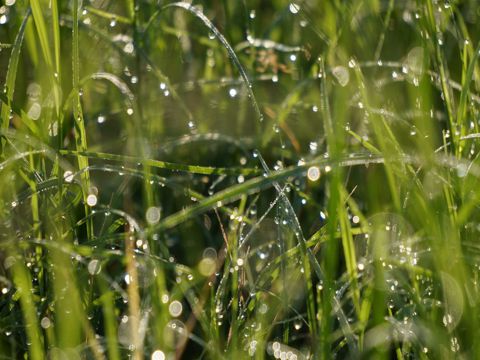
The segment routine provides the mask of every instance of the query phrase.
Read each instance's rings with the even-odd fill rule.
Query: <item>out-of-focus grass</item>
[[[475,1],[406,0],[298,1],[231,1],[171,2],[147,0],[106,1],[6,0],[0,6],[0,76],[2,84],[0,119],[0,358],[67,359],[218,359],[477,358],[480,351],[476,338],[479,324],[479,235],[480,167],[478,160],[480,84],[478,39],[480,8]]]

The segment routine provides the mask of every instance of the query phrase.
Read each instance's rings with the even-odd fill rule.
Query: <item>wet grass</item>
[[[57,359],[352,359],[400,359],[477,358],[480,351],[477,335],[480,322],[479,247],[480,164],[478,158],[480,85],[478,33],[479,8],[476,1],[410,0],[297,1],[206,1],[197,3],[138,0],[112,1],[8,0],[0,5],[0,78],[5,90],[0,95],[0,358]]]

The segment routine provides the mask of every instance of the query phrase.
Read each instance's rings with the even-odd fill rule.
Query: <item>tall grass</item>
[[[9,0],[0,5],[0,78],[5,90],[0,93],[0,358],[57,359],[331,359],[396,359],[478,358],[480,351],[478,341],[480,289],[479,235],[480,167],[478,156],[480,87],[478,6],[474,0],[455,1],[431,0],[274,1],[172,2],[145,0],[109,1]]]

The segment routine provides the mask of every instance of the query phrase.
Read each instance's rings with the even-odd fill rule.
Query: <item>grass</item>
[[[256,1],[169,2],[146,0],[107,1],[9,0],[0,5],[0,79],[5,89],[0,94],[0,358],[49,359],[350,359],[423,359],[478,358],[480,349],[477,339],[480,317],[480,245],[479,90],[480,86],[478,5],[473,0]]]

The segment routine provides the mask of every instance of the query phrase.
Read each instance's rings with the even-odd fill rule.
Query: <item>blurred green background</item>
[[[1,153],[0,163],[0,358],[63,359],[271,359],[380,359],[477,358],[480,350],[476,340],[479,319],[479,184],[478,145],[480,73],[477,65],[480,6],[476,0],[229,1],[77,0],[4,0],[0,6]]]

